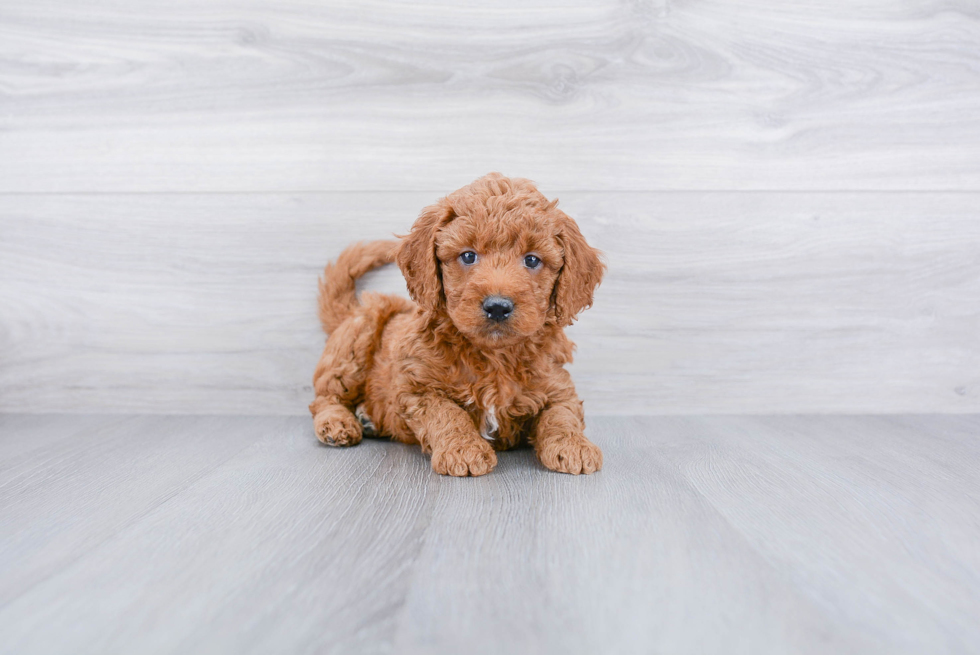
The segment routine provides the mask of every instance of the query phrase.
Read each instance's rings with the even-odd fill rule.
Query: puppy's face
[[[555,284],[563,264],[563,252],[548,217],[533,210],[517,210],[495,215],[492,211],[486,217],[458,216],[438,233],[436,240],[436,253],[440,266],[447,313],[457,328],[473,342],[489,346],[507,346],[540,330],[547,320]]]
[[[507,178],[494,172],[457,191],[424,210],[400,246],[397,259],[412,297],[426,313],[445,314],[462,334],[482,347],[495,348],[514,344],[543,328],[549,320],[560,326],[570,325],[577,313],[591,305],[594,290],[601,281],[604,268],[598,252],[587,244],[574,221],[546,199],[529,180]]]

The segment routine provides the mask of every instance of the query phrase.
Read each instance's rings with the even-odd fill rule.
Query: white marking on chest
[[[483,414],[483,419],[481,423],[481,429],[480,433],[483,438],[489,441],[493,441],[496,437],[499,430],[499,424],[496,414],[496,410],[494,406],[490,406]]]

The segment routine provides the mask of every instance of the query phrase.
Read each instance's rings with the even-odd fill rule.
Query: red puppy
[[[585,437],[583,408],[564,364],[571,361],[573,345],[563,332],[580,311],[590,306],[605,269],[598,252],[587,244],[574,221],[543,196],[530,181],[492,173],[447,196],[422,212],[409,234],[399,242],[383,241],[352,245],[327,267],[320,285],[320,319],[329,337],[314,376],[316,397],[310,407],[317,436],[324,443],[337,446],[357,445],[364,433],[388,436],[403,442],[420,444],[437,473],[458,476],[487,474],[496,464],[495,451],[530,442],[544,467],[571,474],[592,473],[602,467],[602,451]],[[372,268],[397,260],[415,304],[398,296],[364,293],[358,303],[354,281]]]

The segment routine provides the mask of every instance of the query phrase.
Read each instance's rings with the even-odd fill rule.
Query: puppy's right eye
[[[475,252],[471,251],[466,251],[460,254],[459,259],[464,265],[470,265],[474,264],[477,260],[477,256]]]

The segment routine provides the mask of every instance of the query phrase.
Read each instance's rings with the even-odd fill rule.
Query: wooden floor
[[[294,417],[74,416],[0,416],[0,653],[686,653],[980,653],[980,416],[613,417],[590,420],[589,434],[605,451],[605,470],[590,477],[571,477],[543,471],[529,450],[502,454],[497,471],[479,480],[436,477],[417,448],[374,440],[349,450],[328,449],[315,442],[308,419]]]

